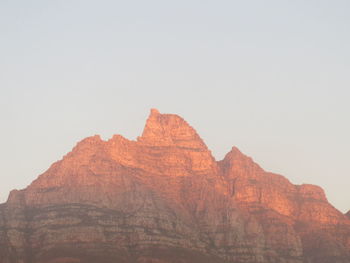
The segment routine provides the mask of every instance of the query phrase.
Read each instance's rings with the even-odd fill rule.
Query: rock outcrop
[[[57,263],[94,262],[109,263],[116,262],[193,263],[197,262],[226,263],[280,263],[350,263],[350,220],[348,215],[344,215],[329,204],[322,188],[312,185],[293,185],[283,176],[267,172],[234,147],[222,161],[215,161],[206,145],[192,127],[177,115],[162,114],[152,109],[143,133],[135,142],[116,134],[109,141],[104,141],[98,136],[89,137],[78,143],[76,147],[61,160],[55,163],[24,190],[15,190],[10,193],[8,201],[0,206],[0,263]]]

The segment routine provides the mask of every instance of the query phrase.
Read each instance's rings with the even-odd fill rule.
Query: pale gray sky
[[[192,0],[164,1],[94,1],[0,0],[0,115],[1,119],[0,140],[0,202],[5,201],[10,190],[24,188],[50,165],[72,149],[77,142],[87,136],[101,134],[105,139],[119,133],[132,140],[141,133],[150,108],[154,107],[165,113],[177,113],[195,127],[218,160],[234,145],[256,160],[264,169],[282,174],[295,183],[312,183],[323,187],[333,205],[344,212],[350,209],[350,103],[350,1],[330,1],[314,0],[196,1]]]

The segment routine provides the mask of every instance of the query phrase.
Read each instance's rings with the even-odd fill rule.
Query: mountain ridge
[[[82,139],[72,150],[24,189],[11,191],[7,202],[0,205],[0,254],[3,263],[22,263],[128,262],[218,262],[222,263],[245,262],[268,263],[272,262],[309,263],[350,262],[350,219],[329,204],[322,188],[311,184],[295,185],[281,175],[265,171],[249,157],[243,154],[234,146],[221,161],[216,161],[211,152],[197,133],[183,118],[173,114],[161,114],[157,109],[152,109],[142,134],[137,140],[129,140],[118,134],[105,141],[97,135]]]

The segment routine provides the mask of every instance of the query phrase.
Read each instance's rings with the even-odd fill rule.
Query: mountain
[[[162,263],[350,263],[350,218],[340,212],[328,203],[324,191],[316,185],[293,185],[283,176],[265,171],[249,157],[245,156],[235,147],[220,161],[216,161],[203,141],[194,129],[178,115],[162,114],[153,108],[142,134],[135,142],[118,135],[106,141],[97,136],[87,138],[78,143],[63,159],[55,163],[25,189],[11,191],[7,202],[0,205],[0,263],[9,263]]]

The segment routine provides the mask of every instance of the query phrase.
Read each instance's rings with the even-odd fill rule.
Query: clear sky
[[[333,205],[345,213],[350,207],[350,1],[296,0],[207,1],[201,0],[153,1],[94,1],[0,0],[0,159],[0,201],[5,201],[10,190],[24,188],[55,161],[61,159],[80,139],[97,133],[106,139],[115,134],[121,134],[133,140],[141,133],[150,108],[154,107],[165,113],[176,113],[185,118],[200,134],[217,159],[222,159],[234,144],[258,162],[264,169],[282,174],[294,183],[310,183],[322,186]]]

